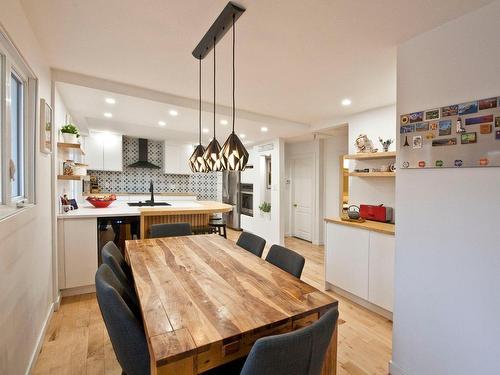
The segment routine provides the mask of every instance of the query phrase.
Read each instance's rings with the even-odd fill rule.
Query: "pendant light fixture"
[[[203,146],[201,141],[202,133],[202,60],[200,56],[199,61],[199,142],[189,160],[189,166],[193,172],[207,172],[207,166],[205,161],[203,157],[205,150]]]
[[[235,127],[235,18],[235,14],[233,14],[232,21],[232,31],[233,35],[232,50],[232,132],[227,139],[222,148],[219,159],[223,168],[232,171],[240,171],[244,170],[249,158],[249,154],[243,144],[234,131]]]
[[[220,145],[216,138],[216,46],[216,39],[214,36],[213,58],[214,62],[213,63],[214,70],[213,75],[214,79],[213,94],[213,138],[208,145],[203,156],[204,159],[207,166],[207,172],[214,171],[219,171],[224,170],[219,157],[221,149]]]

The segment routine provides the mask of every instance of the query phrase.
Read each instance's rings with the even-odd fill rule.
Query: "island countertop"
[[[153,215],[170,215],[185,214],[209,213],[229,212],[234,208],[230,205],[215,201],[179,201],[173,200],[168,202],[172,206],[140,207],[130,207],[126,202],[116,201],[106,208],[96,208],[86,202],[82,204],[79,209],[58,215],[58,219],[62,220],[71,219],[99,217],[141,216],[141,213],[146,216]]]

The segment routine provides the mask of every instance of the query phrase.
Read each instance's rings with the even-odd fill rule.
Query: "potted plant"
[[[77,138],[79,137],[79,133],[78,128],[74,125],[70,123],[65,125],[64,125],[60,130],[62,134],[64,142],[67,143],[77,143]]]
[[[270,220],[271,204],[267,202],[263,202],[259,207],[261,214],[261,216],[268,217]]]

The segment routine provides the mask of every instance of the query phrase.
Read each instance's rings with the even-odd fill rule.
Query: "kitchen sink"
[[[135,206],[139,207],[146,206],[171,206],[171,204],[166,202],[154,202],[152,203],[147,201],[145,202],[138,201],[140,202],[128,202],[128,205],[133,207]]]

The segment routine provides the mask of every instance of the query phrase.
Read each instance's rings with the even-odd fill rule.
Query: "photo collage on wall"
[[[405,114],[400,116],[400,138],[398,154],[400,167],[404,169],[419,168],[449,168],[472,167],[491,167],[500,166],[500,97],[490,98]]]

